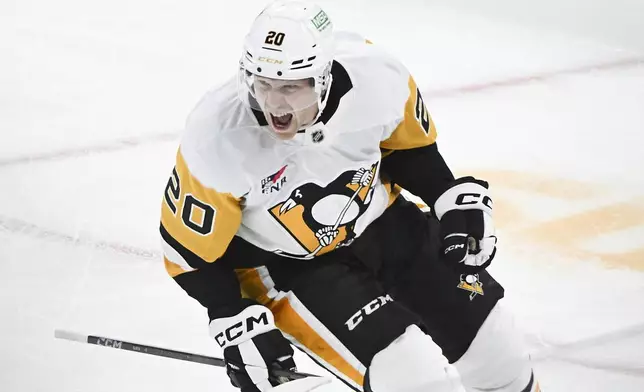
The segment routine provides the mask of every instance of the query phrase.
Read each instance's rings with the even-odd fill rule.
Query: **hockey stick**
[[[581,360],[569,359],[565,354],[614,342],[614,341],[636,336],[644,333],[644,324],[639,324],[628,327],[599,334],[567,343],[549,344],[542,341],[540,347],[534,347],[529,352],[534,362],[540,362],[550,358],[561,360],[588,368],[616,372],[638,377],[644,376],[644,371],[640,368],[624,368],[608,366],[604,364],[591,363]],[[99,336],[87,335],[61,330],[55,330],[55,337],[57,338],[124,350],[159,356],[191,362],[221,367],[225,366],[223,359],[162,348],[127,342]],[[286,377],[294,380],[309,377],[323,377],[318,375],[280,370],[276,370],[275,374],[280,377]]]
[[[163,357],[197,363],[220,367],[225,367],[226,365],[223,359],[219,358],[190,353],[129,342],[106,337],[91,335],[86,335],[68,331],[56,329],[54,334],[55,338],[73,341],[101,346]],[[309,377],[320,377],[322,376],[311,374],[277,369],[273,371],[275,376],[287,378],[293,380]]]

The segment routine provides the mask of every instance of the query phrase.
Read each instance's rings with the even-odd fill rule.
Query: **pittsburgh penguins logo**
[[[292,191],[288,199],[270,208],[269,212],[297,241],[304,250],[302,254],[294,254],[279,250],[274,251],[284,256],[300,259],[311,259],[317,255],[325,253],[338,247],[350,244],[356,236],[354,229],[357,221],[370,206],[378,165],[377,161],[371,167],[348,171],[343,173],[330,183],[323,187],[313,183],[309,183],[299,186]]]

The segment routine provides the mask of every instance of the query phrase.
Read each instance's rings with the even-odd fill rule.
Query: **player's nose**
[[[286,101],[285,97],[282,93],[275,91],[271,91],[267,93],[266,98],[266,104],[269,109],[278,109],[286,106]]]

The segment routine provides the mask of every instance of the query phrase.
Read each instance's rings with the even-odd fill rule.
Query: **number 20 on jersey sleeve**
[[[430,115],[426,107],[420,92],[413,78],[409,75],[408,84],[408,97],[404,107],[404,112],[402,120],[395,130],[391,134],[387,139],[381,142],[381,147],[387,149],[394,150],[407,149],[421,147],[434,143],[436,139],[436,130]]]
[[[205,261],[212,262],[223,255],[230,241],[236,232],[241,220],[241,213],[238,200],[228,193],[221,193],[211,188],[206,187],[190,173],[180,152],[177,156],[177,163],[169,179],[164,192],[162,207],[161,224],[171,237],[184,247]]]
[[[216,209],[208,204],[197,199],[191,194],[186,194],[183,201],[183,205],[180,214],[180,218],[184,225],[198,234],[205,236],[211,233],[214,228],[214,221]],[[181,200],[181,182],[175,167],[172,172],[172,176],[169,180],[165,190],[164,199],[171,211],[176,215],[178,210],[177,206]]]

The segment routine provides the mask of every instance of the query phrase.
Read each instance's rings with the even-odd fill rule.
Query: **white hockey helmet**
[[[307,97],[302,97],[289,106],[294,112],[318,104],[318,117],[326,104],[327,92],[332,81],[331,70],[334,53],[333,24],[325,12],[316,4],[306,1],[288,1],[275,1],[265,8],[255,20],[245,39],[240,65],[240,74],[239,95],[242,100],[256,110],[263,110],[262,98],[257,90],[257,80],[264,78],[280,80],[301,80],[310,79],[310,84],[313,88]]]

